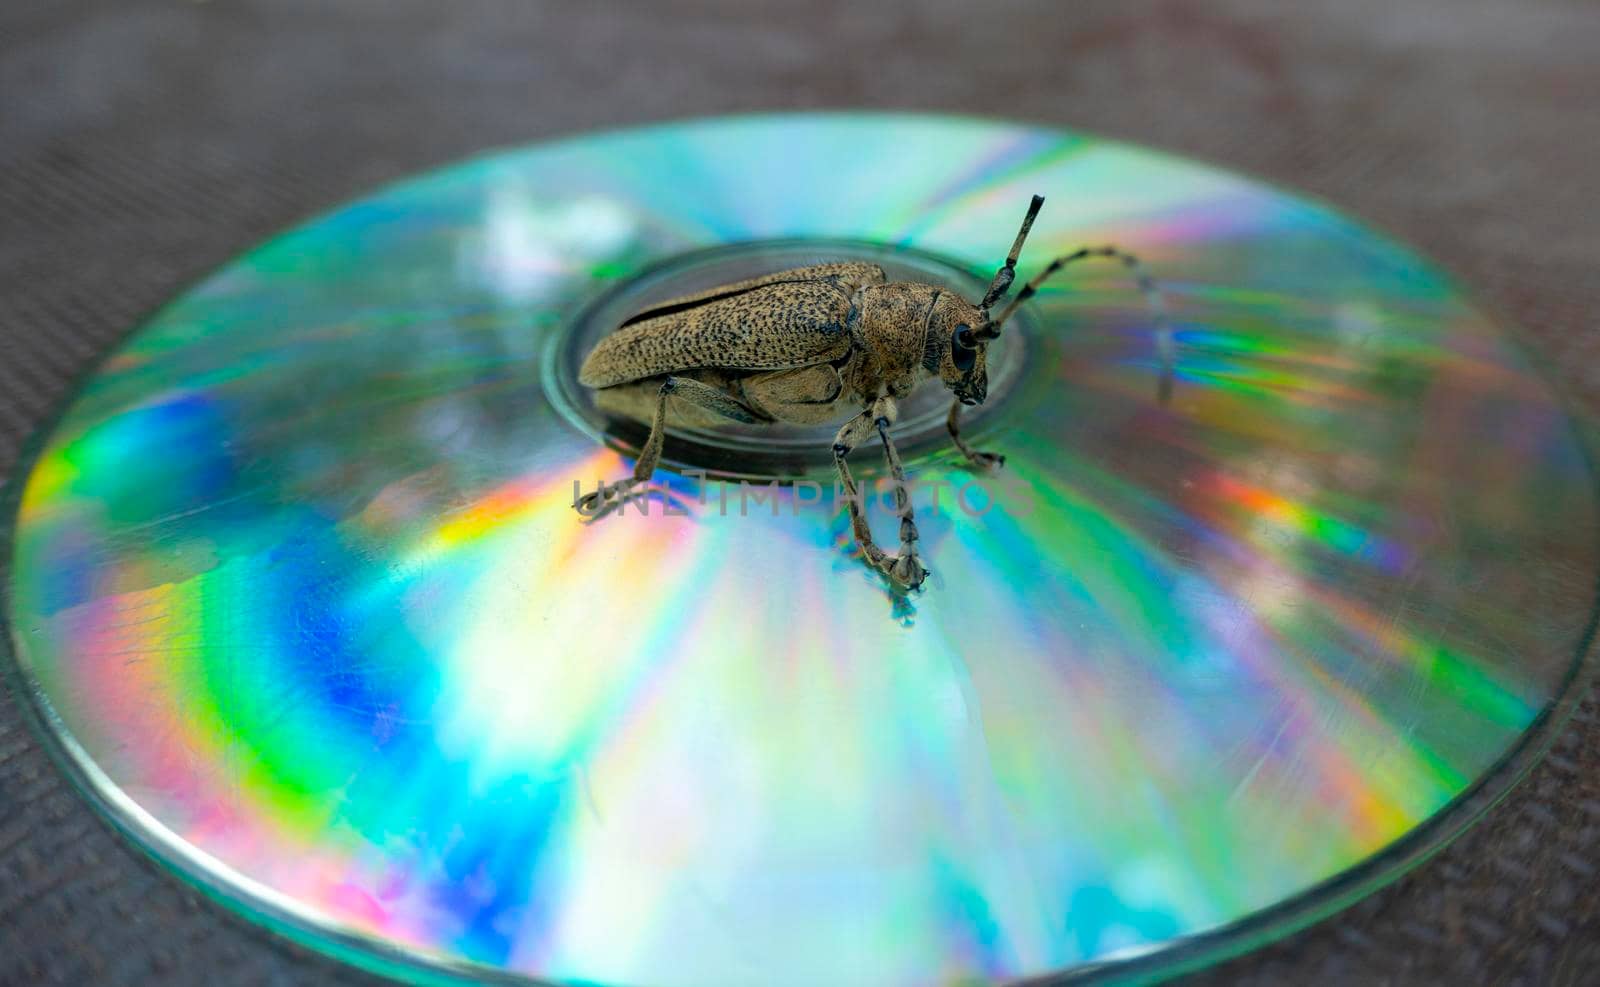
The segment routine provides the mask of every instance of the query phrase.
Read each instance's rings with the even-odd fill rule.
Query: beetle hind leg
[[[748,423],[759,422],[753,411],[722,390],[691,378],[668,377],[662,383],[658,392],[648,437],[640,453],[631,476],[612,484],[601,484],[597,490],[576,499],[573,506],[581,514],[596,519],[621,507],[630,500],[643,495],[644,489],[659,464],[664,442],[669,397],[675,396],[728,419]]]
[[[640,453],[631,476],[612,484],[601,483],[596,490],[575,499],[574,508],[581,514],[596,519],[621,507],[629,500],[638,495],[637,488],[648,482],[659,462],[664,436],[668,397],[677,389],[673,378],[668,378],[659,389],[648,437]]]

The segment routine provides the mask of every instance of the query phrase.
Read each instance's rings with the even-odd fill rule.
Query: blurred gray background
[[[34,2],[8,0],[0,14],[0,475],[10,471],[23,439],[65,394],[69,380],[144,313],[208,270],[277,230],[385,181],[487,148],[639,122],[757,109],[870,107],[996,115],[1084,129],[1197,157],[1319,195],[1429,253],[1514,324],[1579,402],[1597,408],[1600,232],[1600,5],[1584,0],[1176,0],[1056,3],[876,2],[562,3],[504,0]],[[1482,824],[1406,878],[1309,930],[1194,978],[1203,983],[1593,983],[1600,979],[1600,721],[1591,695],[1545,761]],[[368,983],[369,979],[245,924],[131,851],[78,800],[31,737],[10,694],[0,702],[0,983]]]

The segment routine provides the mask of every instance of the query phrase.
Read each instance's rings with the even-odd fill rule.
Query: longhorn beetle
[[[904,588],[918,588],[927,574],[917,555],[918,534],[905,484],[905,470],[889,431],[901,401],[924,381],[936,376],[955,396],[946,423],[954,444],[972,465],[986,469],[1001,466],[1005,457],[971,448],[959,435],[960,408],[983,403],[987,392],[986,349],[1012,314],[1048,278],[1070,263],[1091,258],[1119,259],[1133,273],[1155,316],[1162,367],[1159,394],[1164,403],[1171,389],[1172,344],[1159,291],[1134,256],[1111,246],[1082,248],[1054,259],[994,318],[989,311],[1011,288],[1020,251],[1044,200],[1035,195],[1005,261],[976,306],[941,285],[889,281],[880,266],[865,262],[827,263],[778,272],[658,303],[630,317],[594,347],[580,367],[579,383],[595,390],[600,408],[650,422],[650,431],[631,476],[575,500],[574,508],[597,518],[639,495],[659,463],[669,411],[677,421],[702,426],[723,422],[825,424],[855,412],[837,431],[832,450],[837,475],[847,499],[854,536],[868,563]],[[874,543],[846,456],[876,431],[893,479],[900,538],[899,554],[891,555]]]

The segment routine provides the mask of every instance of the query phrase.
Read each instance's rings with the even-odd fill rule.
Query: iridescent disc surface
[[[972,983],[1110,969],[1156,971],[1305,922],[1419,858],[1510,782],[1550,729],[1586,646],[1597,577],[1595,476],[1558,402],[1499,330],[1417,257],[1322,207],[1207,167],[1063,132],[950,118],[823,115],[709,121],[596,136],[494,155],[391,188],[297,229],[220,270],[145,323],[92,376],[36,450],[17,494],[6,591],[10,641],[46,726],[112,819],[181,873],[262,921],[386,969],[619,985]],[[737,485],[663,472],[677,509],[580,523],[572,487],[626,474],[639,433],[619,426],[608,443],[570,378],[571,336],[644,273],[706,248],[877,252],[981,284],[1000,262],[1033,192],[1049,198],[1022,258],[1023,277],[1078,244],[1112,242],[1139,253],[1164,286],[1177,340],[1175,393],[1159,404],[1152,322],[1119,266],[1080,266],[1050,285],[1004,338],[1013,377],[968,431],[1007,458],[1001,479],[976,476],[930,434],[905,434],[930,583],[899,599],[854,558],[843,513],[796,484],[740,512]],[[676,432],[666,451],[675,469],[700,464],[695,436]],[[879,538],[893,543],[892,516],[873,507]],[[868,476],[881,458],[869,444],[853,460]]]

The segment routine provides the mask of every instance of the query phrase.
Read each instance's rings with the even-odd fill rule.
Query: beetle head
[[[927,331],[927,342],[938,355],[937,371],[942,381],[964,405],[980,404],[985,399],[987,390],[986,353],[987,342],[978,332],[986,322],[982,310],[951,292],[939,296],[930,315]]]
[[[997,272],[980,302],[974,305],[952,294],[938,296],[930,315],[925,341],[929,360],[930,369],[936,365],[940,378],[962,404],[971,405],[983,403],[987,393],[986,350],[988,342],[998,336],[1001,321],[990,318],[990,308],[1009,291],[1015,276],[1015,268],[1022,246],[1044,202],[1043,197],[1035,195],[1004,264]]]

